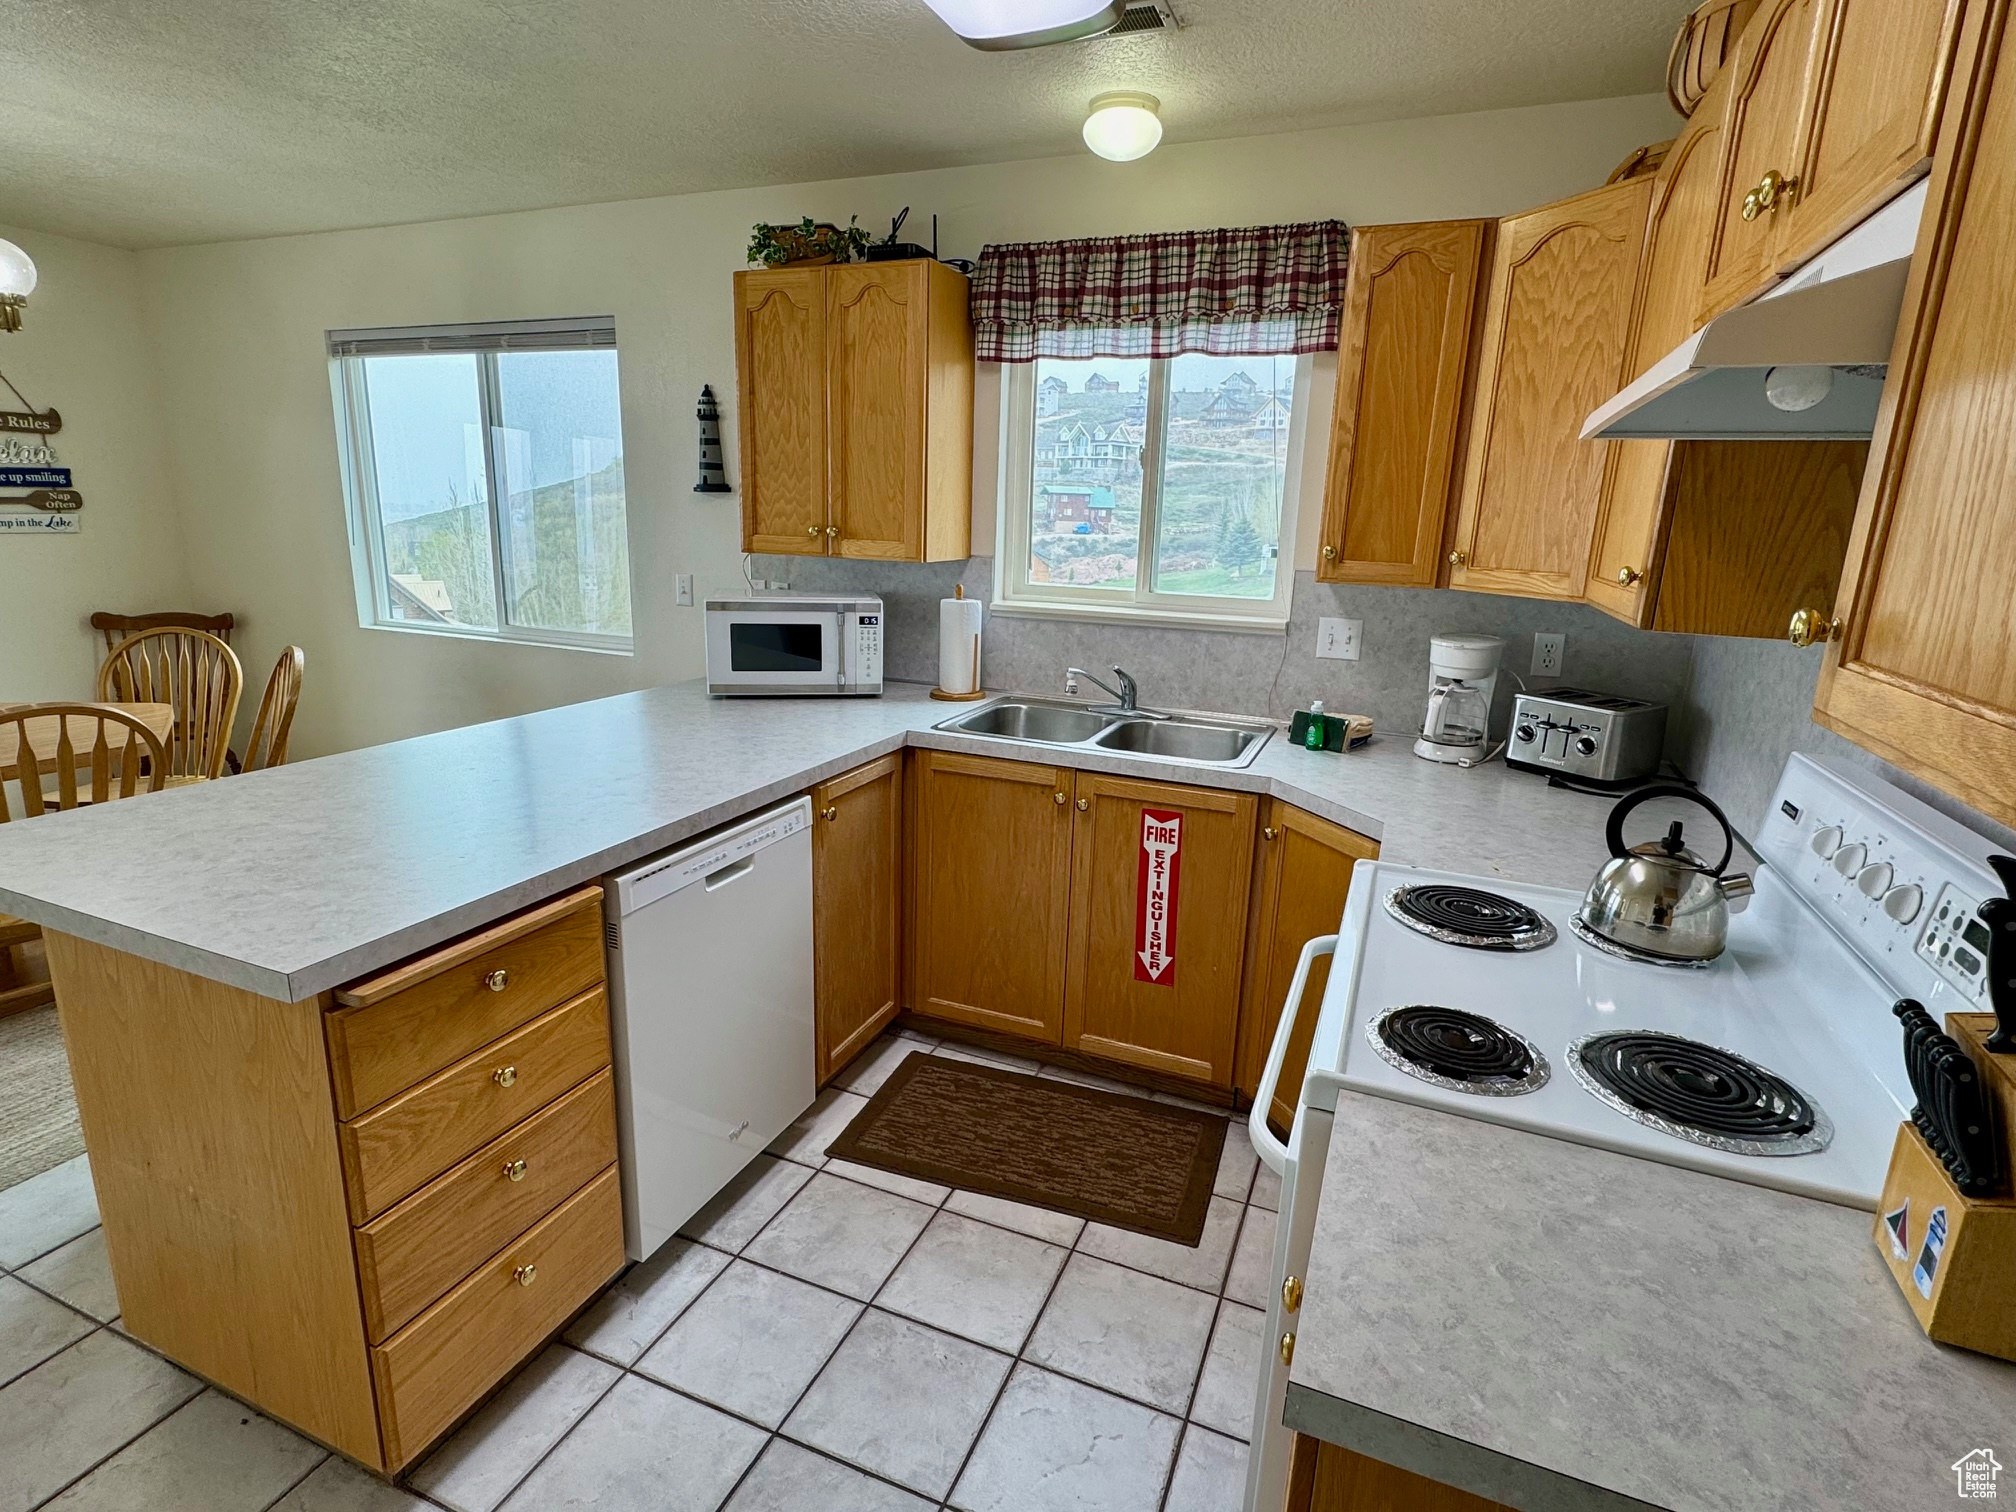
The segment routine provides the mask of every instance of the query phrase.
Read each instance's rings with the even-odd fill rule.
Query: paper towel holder
[[[980,683],[980,662],[981,648],[979,635],[975,635],[972,648],[974,691],[962,693],[949,692],[934,687],[930,692],[930,697],[935,700],[960,702],[981,700],[989,696]],[[964,600],[965,596],[963,584],[956,584],[955,589],[955,598]]]

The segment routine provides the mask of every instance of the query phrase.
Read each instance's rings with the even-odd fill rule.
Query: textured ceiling
[[[957,41],[919,0],[186,0],[0,0],[8,62],[0,102],[0,221],[128,246],[186,243],[1054,155],[1074,151],[1086,100],[1105,88],[1144,88],[1162,97],[1169,141],[1180,141],[1644,92],[1656,88],[1677,0],[1174,0],[1183,28],[1010,54],[982,54]]]

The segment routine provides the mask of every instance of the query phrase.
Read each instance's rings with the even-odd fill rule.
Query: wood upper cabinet
[[[1454,588],[1542,597],[1579,598],[1583,594],[1612,443],[1583,443],[1578,435],[1586,414],[1619,388],[1652,177],[1614,184],[1501,222],[1481,343],[1464,481],[1449,581]]]
[[[898,1012],[900,993],[900,882],[903,865],[903,765],[900,751],[863,765],[813,790],[813,836],[817,1078],[822,1084],[866,1047]]]
[[[1967,60],[1949,98],[1881,410],[1836,610],[1844,630],[1827,647],[1814,716],[1843,735],[2005,823],[2016,823],[2016,638],[2010,628],[2016,581],[2016,242],[2016,54],[2005,46],[2009,0],[1993,0],[1970,10],[1959,56]]]
[[[973,350],[965,276],[940,262],[920,260],[736,273],[738,378],[745,550],[910,561],[960,560],[970,553]]]
[[[1357,860],[1377,858],[1377,842],[1279,800],[1269,799],[1265,807],[1255,867],[1236,1086],[1249,1097],[1255,1096],[1302,948],[1309,939],[1337,931]],[[1313,964],[1268,1119],[1285,1133],[1291,1124],[1330,964],[1326,956]]]
[[[1320,581],[1432,586],[1439,582],[1449,501],[1460,473],[1458,447],[1468,388],[1478,296],[1495,222],[1468,220],[1354,228],[1352,233],[1339,355],[1335,411],[1317,575]]]
[[[1067,1048],[1222,1087],[1233,1083],[1242,963],[1257,800],[1251,795],[1079,772],[1075,777],[1069,969],[1062,1044]]]
[[[735,274],[737,362],[744,550],[765,553],[824,552],[826,519],[825,280],[821,269],[777,269]]]
[[[1045,765],[925,750],[913,764],[912,1006],[920,1013],[1056,1044],[1062,1033],[1071,863],[1072,773]]]

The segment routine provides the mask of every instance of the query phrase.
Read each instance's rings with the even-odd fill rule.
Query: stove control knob
[[[1885,914],[1900,926],[1912,923],[1922,909],[1924,898],[1923,889],[1915,884],[1904,884],[1890,889],[1882,898],[1880,907]]]
[[[1517,727],[1516,734],[1518,740],[1523,743],[1532,743],[1536,738],[1536,729],[1530,724],[1521,724]]]
[[[1863,868],[1855,877],[1855,885],[1863,895],[1873,900],[1881,898],[1890,889],[1894,874],[1892,866],[1886,862],[1876,862]]]
[[[1823,858],[1831,857],[1840,845],[1845,832],[1838,826],[1828,826],[1817,830],[1811,839],[1810,846],[1814,853]]]
[[[1867,847],[1858,843],[1844,846],[1834,853],[1832,864],[1839,874],[1845,878],[1853,877],[1864,867],[1867,857]]]
[[[1575,745],[1576,752],[1584,757],[1593,756],[1597,750],[1597,743],[1595,739],[1587,735],[1576,738]]]

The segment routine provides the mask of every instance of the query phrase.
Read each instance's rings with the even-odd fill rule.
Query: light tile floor
[[[398,1487],[389,1486],[183,1372],[123,1336],[85,1157],[0,1194],[0,1512],[428,1512],[536,1512],[573,1505],[622,1512],[1234,1512],[1241,1500],[1278,1190],[1233,1122],[1202,1244],[1193,1250],[1054,1213],[826,1159],[825,1148],[908,1053],[936,1053],[1034,1067],[968,1048],[891,1035],[858,1060],[784,1136],[651,1261],[632,1269]]]

